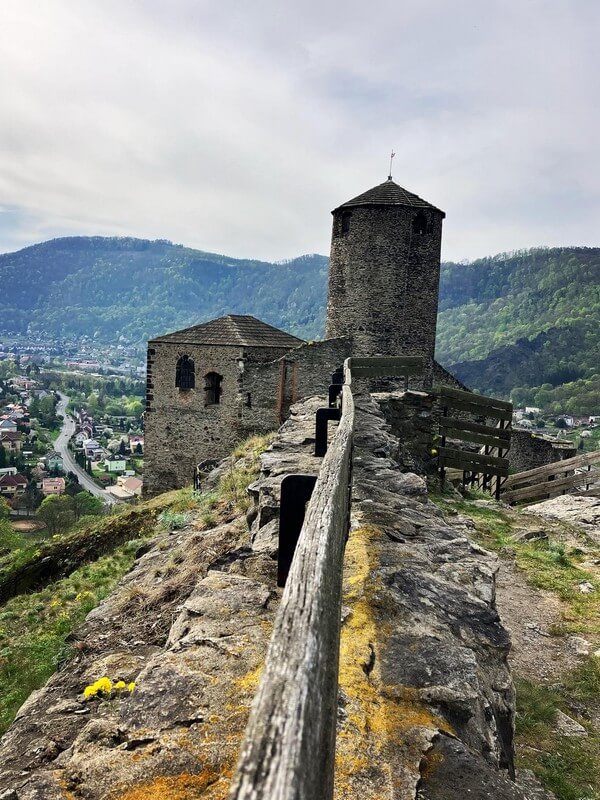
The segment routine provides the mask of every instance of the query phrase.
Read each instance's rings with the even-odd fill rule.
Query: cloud
[[[484,4],[472,0],[405,2],[306,2],[173,0],[102,1],[22,0],[3,9],[0,30],[0,205],[13,211],[0,224],[0,251],[64,233],[133,235],[162,238],[236,256],[278,259],[306,252],[328,252],[331,208],[386,178],[389,149],[396,149],[395,180],[447,211],[443,256],[459,259],[533,245],[597,244],[595,221],[600,210],[598,139],[600,111],[594,101],[599,60],[593,36],[600,22],[600,9],[593,0],[567,4],[559,0],[491,0]]]

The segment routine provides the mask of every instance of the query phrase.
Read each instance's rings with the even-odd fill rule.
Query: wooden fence
[[[506,456],[510,448],[512,413],[512,403],[478,395],[449,387],[443,386],[439,388],[439,399],[442,410],[439,426],[441,445],[439,449],[439,465],[441,478],[443,484],[448,467],[462,471],[464,483],[477,483],[482,489],[493,491],[498,499],[500,495],[501,480],[509,475],[509,462]],[[461,441],[481,445],[478,452],[460,448]],[[483,424],[486,419],[491,419],[494,424]],[[454,440],[450,447],[446,444],[448,439]],[[467,420],[466,415],[473,416],[475,420]]]
[[[593,466],[600,463],[600,451],[596,451],[557,462],[541,467],[511,475],[504,482],[501,498],[505,503],[527,503],[555,497],[566,493],[589,494],[597,494],[600,489],[600,470],[594,470]]]

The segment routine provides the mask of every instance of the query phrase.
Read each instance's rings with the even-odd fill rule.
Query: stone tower
[[[434,356],[439,287],[442,226],[444,212],[396,184],[390,177],[387,181],[343,204],[333,211],[333,226],[330,265],[327,322],[327,337],[353,336],[353,354],[360,356],[391,355],[423,355],[426,360],[426,381],[430,383]]]

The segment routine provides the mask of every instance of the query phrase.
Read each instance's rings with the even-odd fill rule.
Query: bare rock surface
[[[588,496],[568,495],[561,496],[530,505],[524,512],[554,520],[560,520],[574,525],[583,529],[600,544],[600,498]]]
[[[467,538],[473,524],[457,516],[446,519],[428,499],[424,479],[405,470],[411,465],[375,402],[369,398],[357,399],[353,494],[352,527],[346,551],[344,609],[340,670],[341,693],[336,774],[336,799],[343,800],[359,796],[365,800],[417,798],[437,800],[462,797],[511,799],[535,797],[515,785],[513,757],[514,690],[507,660],[511,641],[495,607],[495,581],[498,559]]]
[[[197,530],[194,525],[175,533],[166,533],[141,548],[144,552],[113,594],[95,609],[72,637],[77,653],[43,688],[31,696],[0,743],[0,788],[18,800],[52,800],[59,798],[102,800],[115,797],[142,800],[152,797],[224,797],[269,638],[277,593],[274,587],[274,562],[266,555],[251,551],[248,532],[240,519],[208,530]],[[83,687],[104,676],[114,680],[135,681],[135,690],[107,700],[83,700]]]

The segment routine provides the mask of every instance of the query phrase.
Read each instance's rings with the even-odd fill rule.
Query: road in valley
[[[81,486],[95,496],[101,498],[105,503],[112,505],[119,502],[107,492],[99,487],[92,479],[86,471],[77,464],[68,448],[68,443],[75,431],[75,421],[66,411],[67,406],[70,398],[62,393],[58,392],[59,398],[56,409],[56,414],[63,419],[63,424],[59,435],[54,444],[54,448],[61,456],[63,460],[65,472],[71,471],[76,474],[79,482]]]

